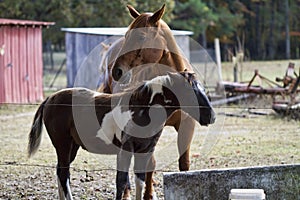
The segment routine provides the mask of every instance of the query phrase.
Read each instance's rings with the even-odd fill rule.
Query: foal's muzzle
[[[209,126],[207,125],[212,124],[214,123],[216,119],[216,115],[213,109],[205,109],[204,113],[202,108],[202,111],[200,111],[200,119],[199,121],[200,125],[205,126]]]

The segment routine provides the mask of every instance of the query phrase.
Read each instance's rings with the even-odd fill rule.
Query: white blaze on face
[[[170,83],[170,77],[167,75],[163,75],[165,76],[159,76],[152,79],[146,82],[146,86],[152,90],[152,92],[149,104],[153,101],[154,96],[157,94],[162,94],[163,92],[163,86],[168,80]]]
[[[102,121],[101,127],[97,132],[97,133],[96,137],[100,138],[102,140],[107,144],[111,144],[115,134],[117,138],[117,139],[121,141],[121,135],[122,131],[127,124],[130,119],[131,121],[132,116],[132,112],[130,111],[121,112],[121,106],[118,105],[110,112],[106,114],[105,115]]]

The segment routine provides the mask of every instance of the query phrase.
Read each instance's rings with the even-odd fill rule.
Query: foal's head
[[[167,75],[157,77],[149,81],[148,81],[137,90],[138,92],[134,94],[137,99],[141,99],[143,103],[150,106],[158,104],[163,106],[169,114],[176,110],[180,109],[188,113],[192,117],[196,120],[202,125],[206,125],[214,123],[215,119],[215,113],[207,97],[203,88],[199,82],[198,82],[193,74],[185,71],[186,72],[176,73],[168,72]]]

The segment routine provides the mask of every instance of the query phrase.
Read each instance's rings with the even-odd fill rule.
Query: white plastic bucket
[[[229,200],[264,200],[266,199],[265,194],[263,189],[231,189],[230,195],[229,196]]]

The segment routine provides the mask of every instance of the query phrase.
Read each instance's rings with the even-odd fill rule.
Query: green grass
[[[250,61],[242,63],[242,67],[239,67],[239,71],[241,74],[242,80],[238,80],[239,81],[250,81],[254,74],[254,70],[258,70],[261,75],[275,82],[275,77],[283,78],[284,75],[288,66],[289,62],[291,62],[295,63],[295,69],[298,75],[299,71],[300,60],[291,60],[293,61],[285,60],[279,60],[277,61]],[[223,79],[226,81],[233,81],[233,64],[228,62],[224,62],[226,63],[222,63],[222,71]],[[240,73],[238,77],[240,79]]]
[[[14,104],[2,104],[4,105],[0,105],[0,116],[11,115],[15,115],[21,113],[23,113],[32,112],[36,110],[36,105],[30,105]]]

